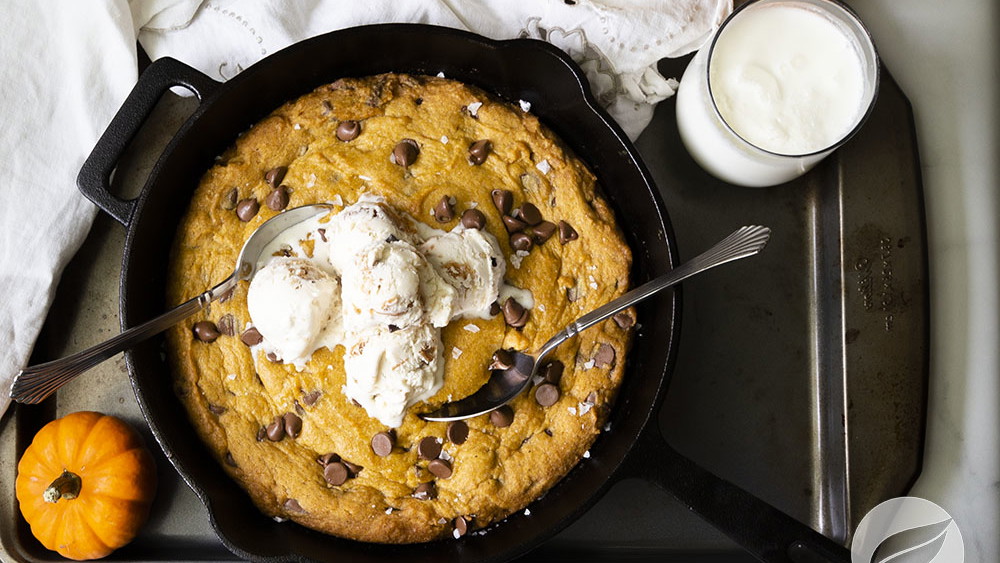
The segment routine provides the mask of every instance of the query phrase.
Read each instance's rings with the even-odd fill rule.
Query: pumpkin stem
[[[65,499],[69,500],[77,498],[82,485],[81,477],[65,469],[62,474],[58,477],[47,487],[43,493],[43,499],[49,503],[55,503],[61,499]]]

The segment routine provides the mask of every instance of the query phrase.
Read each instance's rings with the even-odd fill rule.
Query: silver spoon
[[[16,402],[32,404],[39,403],[59,388],[85,371],[113,356],[162,331],[205,308],[212,302],[232,289],[239,281],[251,279],[256,272],[261,253],[276,236],[290,227],[333,208],[328,204],[313,204],[286,210],[273,217],[258,227],[245,242],[237,259],[233,274],[214,287],[167,312],[151,320],[131,328],[100,344],[64,358],[25,368],[15,377],[10,396]]]
[[[515,351],[513,365],[509,369],[492,371],[489,380],[473,394],[460,400],[443,404],[435,411],[419,415],[422,419],[430,421],[450,421],[470,418],[487,413],[509,402],[526,389],[537,373],[545,358],[559,345],[580,332],[649,297],[696,274],[725,263],[754,255],[764,248],[770,238],[770,228],[758,226],[743,226],[708,250],[685,263],[579,318],[546,342],[540,349],[536,358]]]

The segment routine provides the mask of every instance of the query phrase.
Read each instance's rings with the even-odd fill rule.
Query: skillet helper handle
[[[631,477],[647,480],[661,487],[760,561],[787,563],[850,563],[850,553],[847,549],[743,489],[707,471],[669,445],[664,438],[654,416],[648,421],[637,442],[616,475],[620,479]]]
[[[177,86],[190,90],[202,102],[216,90],[220,83],[197,70],[172,58],[162,58],[150,64],[140,76],[136,84],[84,163],[77,178],[78,187],[85,196],[120,223],[127,226],[130,221],[137,201],[123,199],[111,193],[110,188],[111,175],[123,154],[151,113],[162,96],[169,88]]]

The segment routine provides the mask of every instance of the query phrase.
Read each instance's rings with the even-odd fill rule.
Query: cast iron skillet
[[[533,112],[574,150],[595,172],[634,252],[633,284],[644,282],[676,265],[677,255],[672,229],[658,192],[632,144],[593,99],[582,72],[567,56],[547,43],[527,39],[492,41],[469,33],[425,25],[391,24],[345,29],[308,40],[271,55],[222,85],[178,61],[163,58],[149,66],[81,170],[78,181],[81,192],[127,228],[121,279],[121,322],[123,330],[163,312],[167,259],[175,229],[202,174],[241,132],[286,101],[343,76],[361,76],[392,71],[444,75],[478,86],[512,102],[529,101]],[[680,295],[674,291],[643,303],[638,312],[641,327],[627,361],[625,381],[611,416],[611,428],[593,445],[592,454],[543,497],[530,506],[530,517],[519,513],[490,528],[486,534],[408,546],[368,544],[324,535],[290,523],[278,523],[258,512],[249,499],[213,460],[197,437],[173,391],[169,369],[161,357],[162,338],[146,342],[125,355],[137,401],[158,443],[187,483],[205,503],[218,536],[227,548],[244,558],[262,561],[382,561],[403,556],[410,561],[502,561],[524,554],[569,525],[617,481],[636,476],[658,483],[762,560],[847,560],[846,550],[742,490],[702,470],[664,443],[655,417],[672,370],[679,333]],[[175,85],[195,92],[201,104],[168,144],[137,199],[121,200],[109,191],[109,179],[118,159],[164,92]]]

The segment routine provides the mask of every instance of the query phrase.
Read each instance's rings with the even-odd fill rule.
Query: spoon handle
[[[18,403],[37,404],[59,388],[90,368],[181,321],[206,307],[214,300],[233,287],[237,278],[231,276],[218,285],[157,317],[131,328],[104,342],[69,356],[45,363],[27,367],[16,376],[9,396]]]
[[[743,226],[711,248],[674,269],[630,291],[618,298],[582,316],[564,329],[565,334],[560,341],[571,337],[584,330],[641,301],[666,288],[676,284],[692,276],[722,264],[754,255],[764,248],[770,237],[770,229],[762,226]]]

